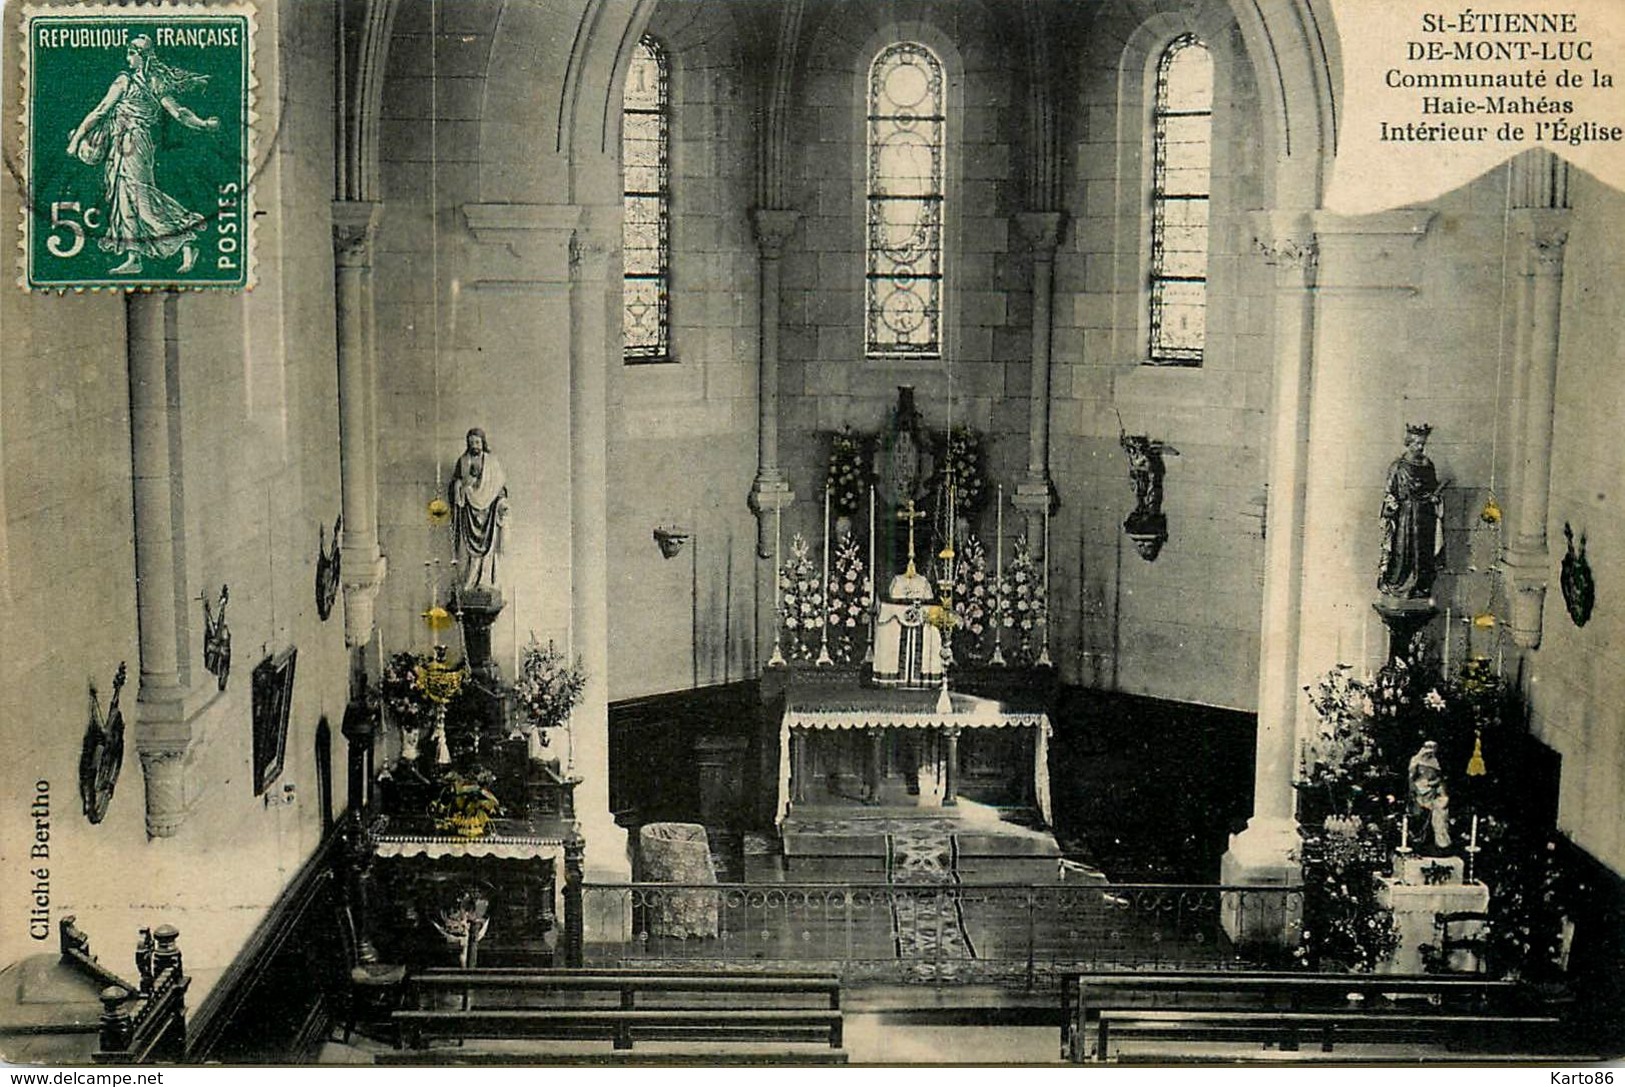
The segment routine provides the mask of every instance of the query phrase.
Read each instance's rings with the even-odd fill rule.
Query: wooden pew
[[[616,969],[527,970],[495,968],[429,969],[408,979],[417,1006],[396,1011],[394,1021],[409,1049],[421,1052],[432,1039],[535,1039],[611,1041],[614,1051],[630,1050],[637,1042],[681,1042],[723,1047],[710,1054],[721,1058],[740,1043],[775,1046],[813,1042],[828,1046],[818,1061],[844,1062],[840,980],[833,975],[808,973],[726,974]],[[499,1055],[470,1053],[457,1059],[497,1064],[506,1058]],[[389,1057],[391,1063],[408,1063],[411,1056]],[[445,1007],[449,995],[459,1007]]]
[[[1089,1027],[1094,1026],[1093,1060],[1106,1060],[1111,1037],[1129,1036],[1270,1042],[1293,1050],[1301,1038],[1314,1038],[1327,1050],[1334,1042],[1443,1039],[1471,1030],[1522,1029],[1556,1026],[1558,1018],[1523,1007],[1517,984],[1475,976],[1340,974],[1215,971],[1195,973],[1084,972],[1062,980],[1063,1057],[1078,1063],[1089,1059]]]

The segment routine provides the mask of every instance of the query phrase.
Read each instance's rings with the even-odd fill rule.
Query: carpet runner
[[[914,975],[926,980],[954,978],[976,955],[966,934],[959,897],[951,888],[959,883],[955,868],[957,846],[949,821],[901,820],[902,825],[888,831],[888,882],[900,890],[892,895],[892,914],[896,953]],[[919,887],[918,895],[906,892],[909,887]]]

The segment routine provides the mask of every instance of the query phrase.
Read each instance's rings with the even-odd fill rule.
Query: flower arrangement
[[[973,523],[986,492],[986,483],[983,472],[983,458],[980,434],[967,426],[954,426],[943,441],[938,473],[944,480],[951,478],[953,482],[955,512],[957,516]]]
[[[1036,633],[1040,625],[1047,622],[1047,602],[1043,597],[1041,577],[1024,533],[1016,537],[1013,547],[1012,560],[1006,570],[1004,584],[1000,587],[1002,598],[1001,620],[1003,628],[1013,632],[1016,640],[1011,648],[1012,664],[1029,665],[1037,660],[1042,642]]]
[[[572,665],[551,640],[543,648],[532,633],[529,643],[524,649],[514,690],[518,706],[532,725],[539,729],[548,729],[563,725],[574,708],[581,703],[587,677],[579,656]]]
[[[868,471],[861,437],[848,425],[831,435],[831,448],[826,479],[834,512],[839,516],[851,517],[859,511],[868,489]]]
[[[472,838],[482,836],[490,819],[502,812],[501,804],[488,787],[495,777],[488,771],[479,771],[468,776],[454,770],[446,773],[441,780],[441,792],[430,807],[437,829],[450,831],[464,837]]]
[[[955,559],[953,592],[960,620],[961,637],[956,640],[956,647],[972,663],[981,663],[987,656],[987,635],[993,622],[993,579],[988,570],[987,555],[981,542],[973,536],[959,542]]]
[[[867,616],[873,600],[873,586],[856,537],[849,533],[837,541],[831,572],[828,605],[831,655],[839,663],[852,663],[862,659],[867,637]]]
[[[374,692],[379,702],[396,726],[404,730],[421,728],[434,714],[435,704],[428,696],[419,678],[430,659],[427,655],[400,650],[387,658]]]
[[[791,540],[791,557],[779,570],[780,613],[783,624],[790,633],[789,653],[794,659],[811,660],[817,655],[823,625],[824,597],[820,576],[811,559],[809,544],[798,532]]]

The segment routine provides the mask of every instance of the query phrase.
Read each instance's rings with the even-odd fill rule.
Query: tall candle
[[[823,569],[821,589],[824,603],[824,613],[821,617],[824,621],[824,625],[827,632],[828,607],[829,603],[829,548],[830,540],[829,536],[830,522],[831,489],[826,485],[822,526],[824,543],[823,552]]]
[[[1443,669],[1447,680],[1450,673],[1450,658],[1452,615],[1451,609],[1447,607],[1445,621],[1443,655]]]
[[[781,608],[780,586],[781,556],[782,500],[782,495],[775,507],[775,526],[773,578],[775,609],[776,614]]]
[[[511,591],[511,597],[509,605],[513,646],[513,652],[514,668],[512,676],[513,681],[517,682],[519,675],[520,649],[517,634],[517,587]]]
[[[1047,629],[1047,618],[1050,599],[1050,566],[1048,552],[1048,542],[1050,522],[1050,510],[1047,500],[1043,520],[1043,547],[1044,575],[1043,579],[1046,622]]]
[[[1003,522],[1002,482],[997,487],[996,538],[996,578],[998,584],[1002,584],[1002,552]]]
[[[1477,843],[1479,820],[1478,814],[1474,814],[1472,818],[1469,849],[1477,849]]]
[[[871,483],[869,498],[869,571],[872,584],[878,586],[878,575],[876,569],[876,499],[875,486]]]
[[[1402,813],[1401,818],[1401,836],[1400,851],[1408,850],[1408,817]]]

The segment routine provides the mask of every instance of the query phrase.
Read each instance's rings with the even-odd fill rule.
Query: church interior
[[[1548,150],[1527,150],[1423,203],[1352,216],[1325,204],[1345,108],[1343,56],[1328,0],[261,0],[254,11],[253,289],[0,292],[0,598],[19,623],[3,635],[0,1054],[9,1062],[550,1063],[630,1060],[1074,1061],[1617,1058],[1625,1032],[1625,627],[1612,590],[1625,585],[1622,333],[1625,195]],[[16,172],[0,189],[0,218],[20,222],[32,197]],[[8,155],[24,138],[18,110],[5,111]]]

